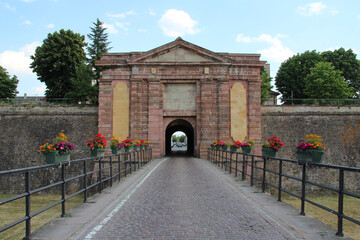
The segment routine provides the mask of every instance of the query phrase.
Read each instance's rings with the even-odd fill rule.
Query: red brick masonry
[[[178,38],[174,41],[167,44],[146,52],[116,53],[104,54],[96,64],[111,67],[102,73],[99,91],[99,131],[109,140],[112,136],[113,90],[118,82],[124,82],[128,85],[130,94],[129,115],[130,124],[129,128],[130,138],[135,139],[146,139],[151,140],[154,158],[165,155],[165,135],[167,126],[175,120],[180,119],[185,120],[190,123],[194,131],[194,156],[204,157],[208,146],[214,140],[219,139],[231,142],[230,123],[230,90],[235,82],[241,82],[247,92],[247,125],[248,137],[260,142],[261,138],[261,118],[260,70],[266,62],[259,60],[260,54],[243,54],[215,53]],[[196,110],[180,110],[174,111],[164,109],[163,86],[170,83],[191,83],[196,85]],[[183,55],[175,55],[178,53],[186,53]]]

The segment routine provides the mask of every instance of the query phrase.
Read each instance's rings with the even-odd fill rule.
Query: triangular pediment
[[[130,59],[129,64],[134,63],[132,64],[141,63],[155,63],[153,64],[162,63],[220,63],[218,64],[229,62],[226,58],[218,54],[185,41],[179,38],[174,41],[162,46],[149,51]]]

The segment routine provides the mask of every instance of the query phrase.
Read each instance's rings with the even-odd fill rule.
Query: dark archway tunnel
[[[193,156],[194,156],[194,130],[192,126],[188,121],[180,119],[176,119],[178,120],[175,120],[170,123],[169,124],[166,129],[166,155],[168,155],[172,154],[171,147],[171,138],[173,134],[174,133],[178,131],[184,132],[186,134],[188,142],[187,147],[186,155]]]

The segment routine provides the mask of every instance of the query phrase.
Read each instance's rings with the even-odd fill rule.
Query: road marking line
[[[120,209],[127,201],[136,191],[156,169],[161,163],[168,159],[167,157],[160,162],[145,176],[141,182],[137,184],[134,188],[111,212],[101,221],[99,225],[95,226],[92,230],[84,239],[92,239],[95,235],[115,214],[115,213],[119,211]]]

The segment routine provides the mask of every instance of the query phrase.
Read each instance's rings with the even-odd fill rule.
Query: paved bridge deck
[[[250,187],[248,183],[240,181],[204,159],[178,157],[155,159],[139,171],[134,173],[112,187],[107,189],[101,194],[90,198],[88,203],[82,204],[71,210],[71,217],[58,218],[32,234],[34,239],[159,239],[292,239],[350,239],[335,236],[335,230],[311,218],[299,215],[299,211],[283,203],[277,202],[275,198],[263,193],[258,188]]]

